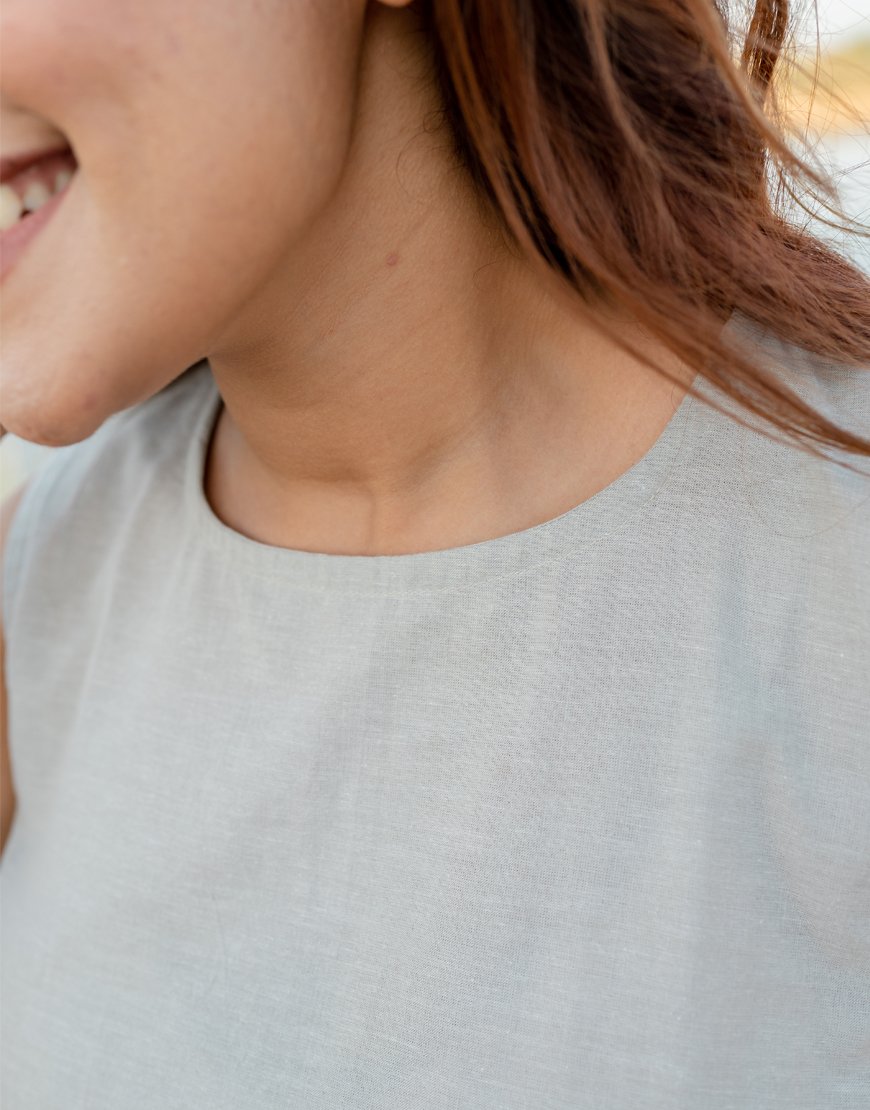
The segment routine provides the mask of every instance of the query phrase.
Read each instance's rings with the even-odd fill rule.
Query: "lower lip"
[[[61,192],[55,194],[35,211],[22,218],[10,228],[0,233],[0,284],[4,281],[17,261],[40,231],[49,221],[61,203],[69,188],[69,182]]]

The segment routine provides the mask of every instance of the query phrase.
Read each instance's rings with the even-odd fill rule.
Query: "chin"
[[[83,441],[95,432],[111,413],[106,413],[100,416],[92,412],[84,413],[79,406],[58,403],[48,405],[43,403],[32,411],[26,406],[4,407],[0,415],[0,423],[7,433],[34,444],[49,447],[64,447]]]

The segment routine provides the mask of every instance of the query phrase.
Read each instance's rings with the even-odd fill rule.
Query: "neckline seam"
[[[206,458],[223,400],[206,359],[202,360],[205,402],[196,414],[195,429],[185,459],[185,492],[192,503],[192,519],[196,537],[221,557],[244,560],[244,572],[266,577],[287,576],[281,585],[301,592],[348,596],[397,598],[455,593],[504,582],[568,560],[614,536],[635,522],[640,513],[654,504],[671,482],[679,459],[684,458],[688,430],[701,404],[693,393],[687,391],[658,437],[644,455],[597,493],[559,515],[532,527],[467,545],[411,553],[363,555],[308,551],[263,543],[234,530],[217,517],[207,500],[204,486]],[[566,530],[583,526],[580,518],[591,515],[592,532],[584,542],[573,542]],[[570,543],[570,548],[535,559],[535,544],[559,543],[561,538]],[[502,572],[487,572],[486,560],[497,562],[500,556],[520,564]],[[609,501],[618,521],[609,527],[603,514]],[[415,584],[415,576],[434,575],[432,584]],[[354,581],[361,571],[371,575],[370,583]],[[621,511],[620,493],[628,494],[626,512]],[[459,579],[446,585],[437,583],[437,577]],[[691,388],[699,388],[701,376],[696,374]],[[653,489],[643,489],[645,480],[652,479]],[[616,488],[623,480],[629,487],[625,492]],[[418,567],[405,560],[424,559]]]

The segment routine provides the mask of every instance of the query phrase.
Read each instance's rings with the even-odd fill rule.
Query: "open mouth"
[[[77,167],[76,160],[70,148],[43,154],[5,160],[0,169],[0,236],[29,218],[68,186]]]
[[[4,281],[18,260],[59,208],[77,171],[77,162],[70,148],[0,159],[0,282]]]

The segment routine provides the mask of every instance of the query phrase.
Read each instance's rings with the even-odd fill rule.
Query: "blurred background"
[[[824,170],[831,173],[840,191],[840,202],[847,216],[870,225],[870,5],[867,0],[817,0],[818,22],[818,43],[816,23],[804,4],[799,5],[803,16],[797,30],[797,59],[814,71],[818,44],[818,87],[812,98],[808,77],[796,71],[780,94],[789,108],[792,120],[803,135],[807,147],[797,151],[806,156],[809,150]],[[842,234],[817,224],[815,230],[870,273],[870,240]],[[803,223],[800,211],[792,214],[796,222]]]
[[[818,25],[810,4],[797,0],[796,58],[813,73],[818,65],[818,87],[811,97],[809,78],[797,71],[777,92],[802,136],[797,151],[831,174],[839,191],[839,204],[849,218],[870,225],[870,13],[867,0],[817,0]],[[31,444],[7,434],[0,443],[0,501],[16,488],[50,456],[52,449]],[[825,215],[808,200],[809,213],[793,206],[787,209],[793,222],[810,225],[820,235],[870,273],[870,240],[825,227],[817,217]]]

